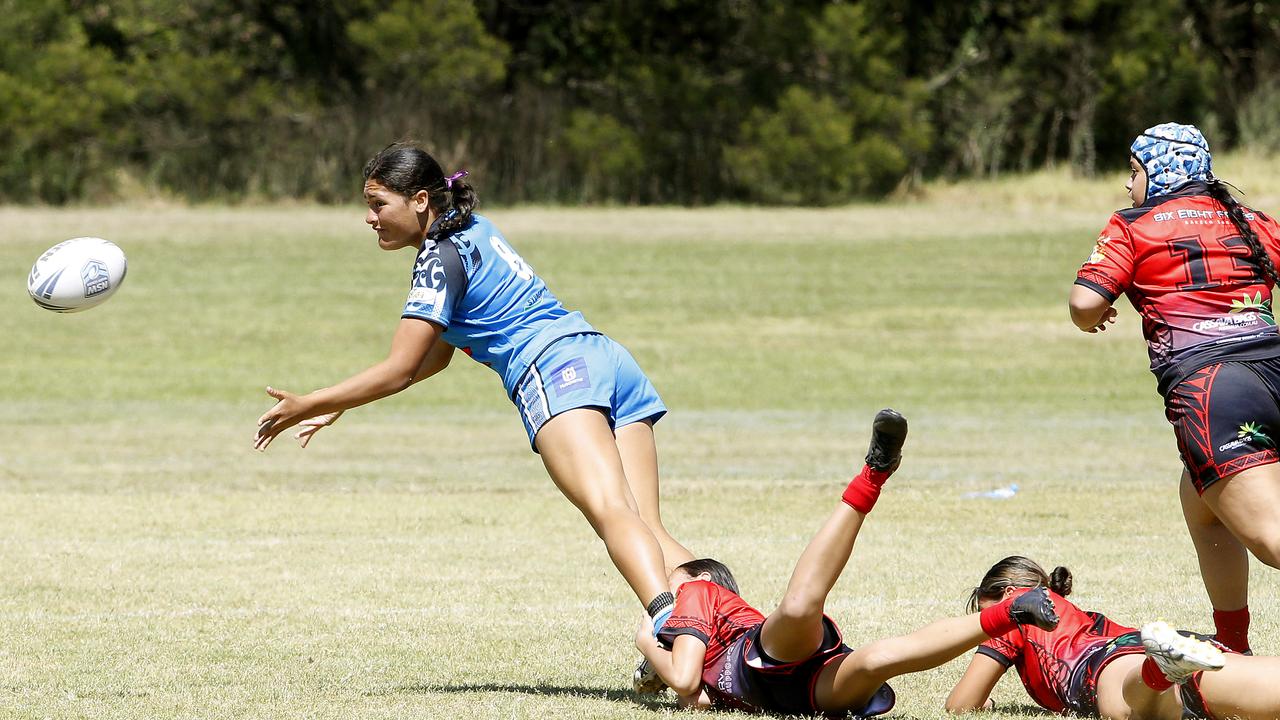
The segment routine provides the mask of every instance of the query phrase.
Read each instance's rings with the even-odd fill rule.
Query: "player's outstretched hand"
[[[322,428],[332,424],[342,415],[342,411],[325,414],[301,421],[298,425],[301,429],[293,437],[299,441],[300,448],[305,448],[313,436]]]
[[[314,416],[314,411],[301,396],[267,386],[266,390],[267,394],[278,401],[269,411],[260,417],[253,447],[259,451],[265,450],[278,434],[307,418]]]
[[[1115,307],[1108,307],[1102,316],[1098,324],[1094,327],[1085,331],[1091,333],[1104,332],[1108,324],[1114,324],[1117,313]]]

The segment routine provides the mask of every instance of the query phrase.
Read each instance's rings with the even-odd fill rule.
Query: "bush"
[[[1280,153],[1280,82],[1273,79],[1258,86],[1242,105],[1239,115],[1239,129],[1241,143],[1252,150],[1272,155]]]
[[[892,190],[907,168],[906,156],[891,140],[873,133],[861,138],[855,137],[854,119],[831,98],[816,95],[800,87],[793,87],[784,92],[775,111],[755,110],[741,127],[741,142],[725,149],[726,161],[734,178],[751,199],[770,204],[828,205],[847,201],[855,196],[882,195]]]

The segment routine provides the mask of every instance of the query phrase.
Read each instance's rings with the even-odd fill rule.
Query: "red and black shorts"
[[[1280,358],[1218,363],[1197,370],[1172,388],[1165,398],[1166,416],[1174,428],[1181,457],[1198,492],[1202,493],[1216,481],[1250,468],[1279,461],[1275,439],[1280,436]]]
[[[1139,632],[1133,631],[1114,638],[1086,654],[1071,669],[1066,682],[1064,703],[1070,711],[1078,715],[1097,717],[1099,713],[1097,693],[1097,687],[1103,671],[1111,662],[1126,655],[1141,654],[1145,652]]]
[[[835,713],[824,713],[818,706],[815,695],[816,683],[823,669],[836,660],[852,652],[843,642],[839,630],[830,618],[823,616],[824,637],[820,648],[808,658],[793,662],[777,661],[764,653],[760,640],[763,623],[744,633],[725,653],[715,686],[705,685],[716,706],[755,712],[767,712],[790,715],[820,715],[845,718],[851,714],[862,719],[890,712],[897,698],[888,683],[881,686],[863,708]]]

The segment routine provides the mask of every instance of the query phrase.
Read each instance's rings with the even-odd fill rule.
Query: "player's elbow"
[[[1111,306],[1111,301],[1094,290],[1078,284],[1073,286],[1068,301],[1071,319],[1078,328],[1085,331],[1091,330],[1099,325],[1107,311]]]
[[[952,714],[965,714],[986,708],[987,703],[986,698],[978,699],[971,697],[967,697],[964,693],[953,691],[948,697],[945,703],[944,707],[947,713]]]
[[[1099,309],[1087,306],[1077,304],[1073,301],[1070,305],[1070,314],[1072,321],[1076,327],[1083,331],[1087,331],[1096,327],[1101,320],[1103,309]]]
[[[409,387],[414,382],[417,368],[412,366],[393,357],[384,362],[380,372],[379,383],[384,396],[397,393]]]

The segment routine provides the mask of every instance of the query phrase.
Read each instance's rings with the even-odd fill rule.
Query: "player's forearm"
[[[315,391],[309,394],[308,399],[313,407],[313,415],[342,411],[362,405],[399,392],[414,382],[414,374],[401,364],[390,361],[383,361],[333,386]]]

